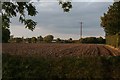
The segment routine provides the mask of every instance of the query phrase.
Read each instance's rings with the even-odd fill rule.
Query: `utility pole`
[[[83,22],[80,22],[80,39],[82,39],[82,26]]]

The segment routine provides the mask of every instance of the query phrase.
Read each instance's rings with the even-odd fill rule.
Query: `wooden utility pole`
[[[83,22],[80,22],[80,40],[82,37],[82,26]]]

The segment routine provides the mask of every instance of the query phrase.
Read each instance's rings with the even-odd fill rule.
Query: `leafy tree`
[[[46,42],[52,42],[52,41],[54,37],[53,35],[48,35],[46,36],[42,39]]]
[[[97,43],[97,41],[96,37],[85,37],[87,38],[83,38],[79,41],[81,41],[81,43]]]
[[[56,42],[58,42],[58,43],[62,41],[59,37],[58,39],[57,37]]]
[[[120,33],[120,1],[118,2],[114,2],[113,5],[109,6],[108,10],[105,14],[104,12],[104,16],[101,17],[101,25],[104,29],[106,33],[106,35],[114,35],[118,33]]]
[[[9,42],[12,43],[19,43],[23,42],[22,38],[18,37],[13,38],[13,36],[10,36]]]
[[[32,5],[34,4],[27,2],[20,2],[13,1],[9,2],[0,2],[1,5],[2,3],[2,11],[1,9],[2,13],[2,42],[8,42],[8,41],[10,37],[10,33],[9,29],[10,23],[10,18],[14,17],[19,16],[19,21],[25,25],[25,28],[27,28],[33,31],[37,23],[31,19],[28,19],[24,16],[26,16],[25,12],[27,12],[27,15],[31,16],[35,16],[37,13],[35,6]]]
[[[31,41],[32,43],[36,43],[37,39],[36,37],[32,37]]]
[[[71,41],[72,41],[72,38],[67,39]]]
[[[14,38],[14,41],[17,43],[21,43],[22,42],[22,38],[16,37],[18,38]]]
[[[38,12],[37,11],[35,7],[32,2],[19,2],[18,0],[18,2],[14,0],[11,0],[11,2],[0,2],[0,5],[2,5],[2,11],[1,9],[2,13],[2,26],[3,28],[1,29],[7,29],[5,30],[3,30],[2,33],[4,36],[4,33],[7,33],[5,32],[3,32],[7,30],[8,31],[9,34],[10,30],[9,32],[8,29],[9,30],[10,23],[11,23],[10,19],[14,17],[19,16],[19,22],[23,23],[25,26],[25,28],[29,28],[28,29],[33,31],[34,30],[36,25],[38,25],[36,24],[38,23],[33,20],[29,18],[26,18],[26,15],[33,16],[37,15]],[[59,0],[59,4],[61,4],[63,9],[65,12],[69,12],[72,7],[71,2],[69,1],[63,2],[65,1]],[[5,39],[2,41],[9,42],[7,41],[6,40],[8,40],[8,39],[5,40]],[[25,1],[29,1],[31,0],[27,0]],[[3,37],[5,38],[5,36]]]
[[[26,43],[31,43],[31,38],[27,38],[25,39]]]
[[[10,2],[5,2],[1,3],[2,5],[2,27],[7,28],[9,28],[10,24],[10,18],[14,17],[19,16],[19,21],[25,25],[25,28],[27,28],[33,31],[37,23],[31,19],[27,19],[25,16],[26,16],[25,12],[27,12],[27,15],[31,16],[35,16],[37,13],[35,6],[31,3],[29,2],[20,2],[12,1]]]
[[[10,39],[7,41],[12,42],[14,39],[14,35],[10,35]]]
[[[72,5],[70,1],[67,1],[59,0],[59,3],[62,7],[64,12],[69,12],[72,7]]]
[[[88,37],[80,39],[80,42],[83,43],[94,43],[97,44],[95,43],[100,44],[105,44],[105,39],[104,39],[101,37],[97,38],[95,37]]]
[[[33,31],[37,23],[38,22],[36,22],[31,19],[25,17],[26,15],[33,16],[37,15],[38,11],[37,13],[36,7],[32,4],[34,3],[30,2],[32,0],[25,0],[29,2],[18,2],[14,0],[11,0],[11,2],[1,2],[2,6],[2,27],[9,28],[10,24],[10,18],[14,17],[19,16],[19,22],[23,23],[25,26],[25,28],[27,28]],[[62,7],[65,12],[69,12],[72,7],[71,3],[72,2],[68,1],[59,0],[59,4],[63,6]]]
[[[102,37],[98,37],[100,38],[97,38],[98,43],[103,44],[105,44],[105,39],[102,38]]]
[[[38,36],[40,37],[37,37],[37,40],[38,42],[43,41],[43,37],[42,36]]]
[[[9,29],[2,27],[2,43],[7,43],[10,38],[10,33]]]

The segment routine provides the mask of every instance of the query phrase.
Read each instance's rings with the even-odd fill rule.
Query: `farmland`
[[[35,44],[11,43],[4,43],[2,46],[2,54],[3,52],[2,61],[2,75],[3,79],[30,79],[34,80],[38,79],[45,80],[55,80],[62,79],[60,80],[66,79],[64,80],[71,79],[88,79],[92,80],[93,78],[97,79],[98,78],[115,79],[119,79],[120,77],[120,62],[119,51],[113,49],[104,45],[90,44],[50,44],[52,43],[44,44]]]
[[[5,53],[9,53],[13,55],[29,56],[31,55],[34,56],[34,55],[39,56],[50,56],[55,57],[70,56],[118,56],[120,55],[119,53],[120,51],[118,51],[104,45],[90,44],[51,44],[53,43],[49,44],[51,43],[47,44],[38,44],[32,43],[34,44],[30,43],[32,44],[26,44],[22,43],[24,44],[15,43],[11,44],[12,43],[5,43],[1,46],[3,47],[2,52]]]

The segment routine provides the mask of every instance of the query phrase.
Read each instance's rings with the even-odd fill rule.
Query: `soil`
[[[18,55],[27,56],[31,55],[44,56],[62,57],[63,56],[118,56],[120,55],[120,51],[118,50],[116,50],[110,47],[100,44],[56,44],[52,43],[54,44],[50,43],[52,44],[48,43],[49,44],[33,43],[28,44],[26,43],[6,43],[2,44],[2,53],[5,54],[3,53],[8,53],[12,55]]]

